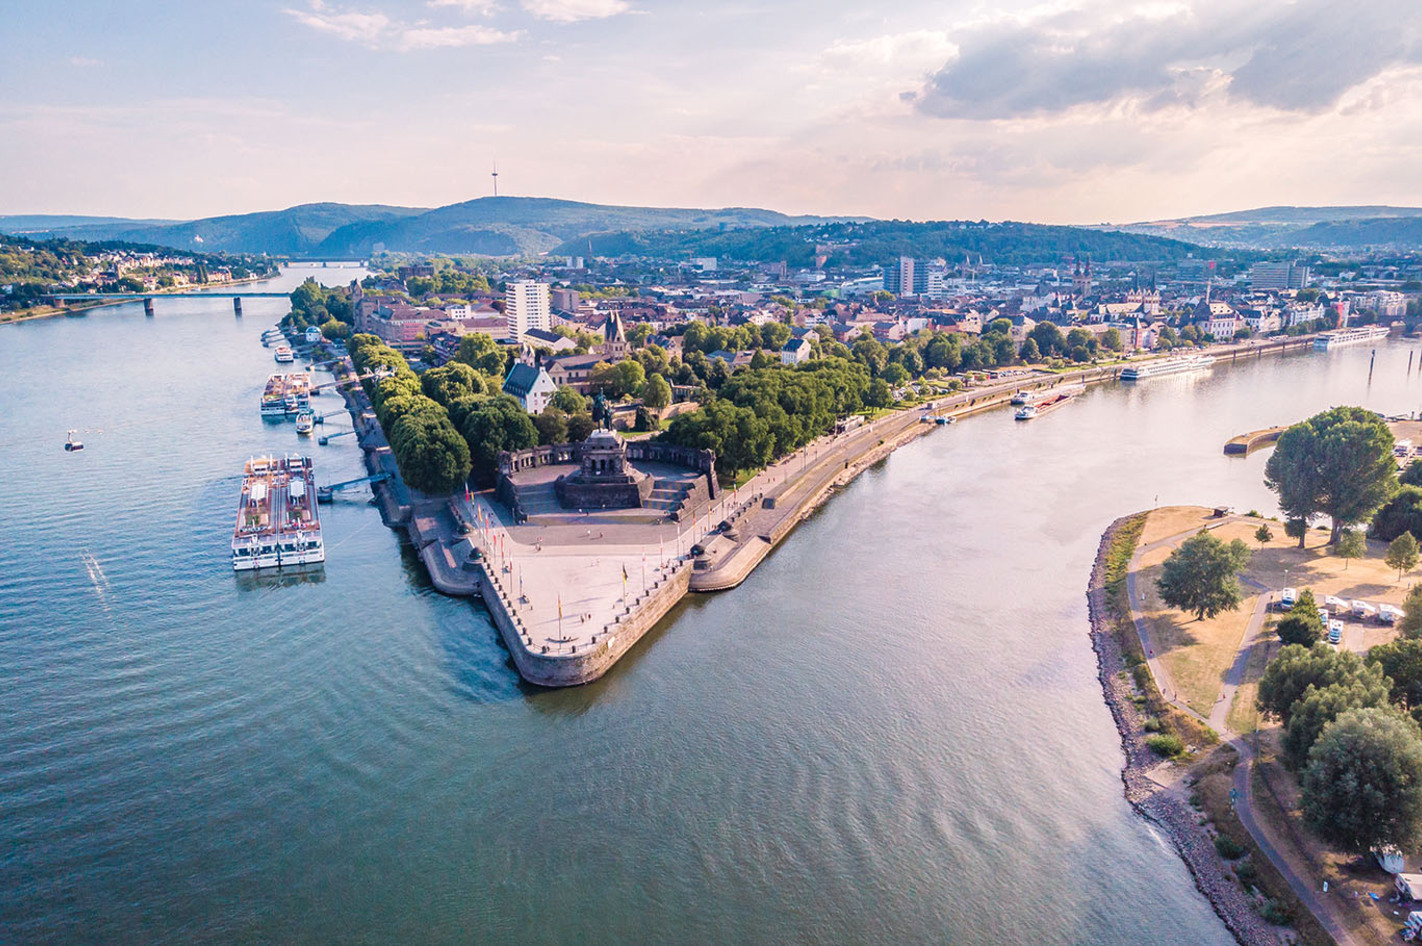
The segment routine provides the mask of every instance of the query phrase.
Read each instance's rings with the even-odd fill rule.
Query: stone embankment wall
[[[1107,560],[1116,535],[1130,517],[1122,517],[1111,524],[1102,537],[1090,577],[1087,594],[1092,643],[1096,654],[1103,695],[1118,729],[1126,761],[1121,774],[1125,797],[1135,810],[1160,828],[1186,864],[1197,887],[1241,944],[1278,946],[1277,930],[1264,921],[1231,872],[1224,865],[1198,815],[1178,792],[1165,790],[1148,775],[1161,761],[1147,746],[1144,715],[1133,700],[1135,694],[1122,650],[1113,632],[1114,618],[1107,604],[1105,588]]]
[[[636,599],[600,634],[598,643],[574,653],[544,653],[542,647],[527,636],[527,630],[505,597],[505,589],[499,575],[491,572],[487,563],[479,569],[481,595],[521,675],[527,681],[544,686],[557,687],[583,684],[598,679],[646,634],[687,593],[692,570],[689,561],[682,559],[676,563],[671,574],[662,576],[646,594]]]

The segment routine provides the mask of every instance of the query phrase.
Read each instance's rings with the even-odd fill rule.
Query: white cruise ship
[[[1336,347],[1384,338],[1389,334],[1389,327],[1380,325],[1370,325],[1324,332],[1315,337],[1313,344],[1315,350],[1329,350]]]
[[[1126,367],[1119,376],[1121,380],[1132,381],[1199,370],[1210,367],[1217,360],[1211,355],[1185,355],[1156,361],[1152,361]]]
[[[250,459],[246,465],[232,543],[233,569],[239,571],[320,563],[325,559],[312,465],[309,457],[289,456],[284,458],[263,457]]]

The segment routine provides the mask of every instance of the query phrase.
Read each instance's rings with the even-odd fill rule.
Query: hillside
[[[1167,237],[1208,246],[1266,249],[1304,248],[1358,250],[1374,246],[1385,246],[1406,250],[1422,249],[1422,232],[1417,225],[1422,216],[1422,208],[1375,205],[1316,207],[1277,206],[1225,213],[1137,223],[1105,229]]]
[[[396,252],[429,252],[498,255],[538,254],[591,233],[615,230],[710,229],[784,226],[845,218],[795,217],[756,208],[703,209],[626,207],[541,198],[503,197],[478,199],[433,209],[326,203],[301,205],[283,210],[209,218],[184,222],[138,221],[109,218],[23,216],[0,217],[0,231],[44,238],[119,240],[188,249],[246,253],[264,252],[276,255],[367,256],[377,247]]]
[[[980,255],[985,262],[1003,264],[1054,263],[1076,256],[1089,256],[1097,262],[1179,260],[1199,251],[1196,245],[1140,234],[1013,222],[995,223],[956,221],[917,223],[898,221],[869,221],[714,232],[682,231],[604,233],[556,247],[556,254],[584,253],[590,239],[595,255],[634,255],[664,258],[711,256],[741,261],[782,261],[799,266],[811,265],[816,245],[831,244],[830,264],[884,264],[902,255],[924,258],[941,257],[954,264],[968,254],[975,263]]]

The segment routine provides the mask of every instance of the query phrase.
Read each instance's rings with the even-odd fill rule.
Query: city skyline
[[[302,0],[189,7],[155,0],[113,8],[88,1],[13,11],[2,28],[13,54],[1,65],[0,212],[187,218],[256,211],[318,201],[436,206],[490,194],[497,159],[501,193],[615,204],[697,207],[758,206],[785,212],[927,219],[1020,219],[1054,223],[1129,222],[1281,204],[1422,204],[1411,168],[1422,149],[1422,43],[1401,2],[1190,0],[1176,3],[902,4],[886,15],[832,5],[743,3],[697,12],[646,0]]]

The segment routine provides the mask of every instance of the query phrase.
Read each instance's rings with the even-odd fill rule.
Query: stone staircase
[[[690,492],[692,484],[680,480],[654,479],[653,488],[645,504],[645,508],[659,511],[669,515],[679,511]]]
[[[516,488],[517,503],[523,514],[529,517],[561,513],[565,512],[558,500],[553,482],[520,486]]]

